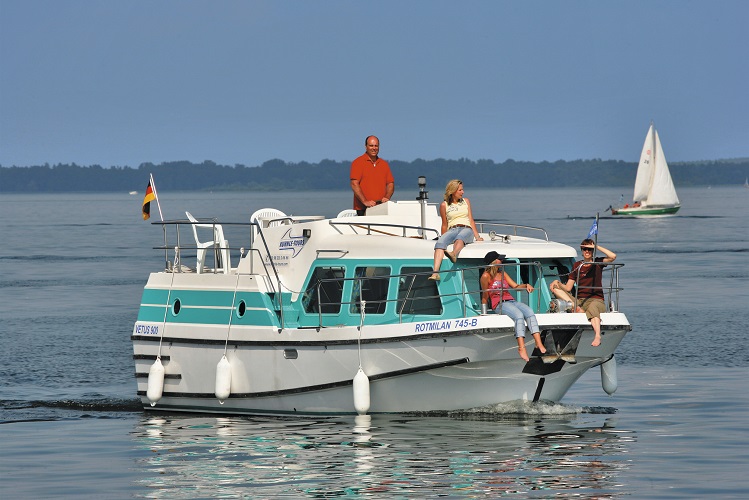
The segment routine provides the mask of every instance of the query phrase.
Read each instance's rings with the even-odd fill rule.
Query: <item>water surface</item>
[[[347,418],[307,419],[203,416],[143,412],[136,398],[130,334],[148,272],[162,268],[164,256],[151,248],[161,244],[161,229],[140,220],[141,195],[99,194],[2,195],[3,244],[0,248],[0,342],[0,483],[7,498],[108,498],[141,497],[156,498],[385,496],[389,498],[499,496],[601,498],[667,498],[704,497],[743,498],[749,486],[744,469],[749,460],[748,397],[744,387],[749,361],[746,320],[749,240],[749,191],[736,187],[679,189],[683,207],[676,217],[648,220],[608,218],[604,208],[618,201],[622,190],[483,190],[465,186],[477,217],[546,227],[551,239],[575,245],[586,235],[596,212],[601,213],[599,243],[618,253],[624,289],[620,305],[634,327],[618,349],[619,389],[611,398],[602,391],[597,368],[587,373],[558,405],[511,403],[469,412],[432,416],[416,415],[374,416],[369,423]],[[292,215],[334,215],[351,204],[349,192],[303,192],[295,193],[161,193],[165,218],[184,218],[184,211],[229,222],[245,222],[256,209],[272,206]],[[238,247],[247,236],[227,227],[227,239]],[[398,186],[395,199],[414,199],[415,189]],[[430,200],[440,200],[442,188],[431,187]]]

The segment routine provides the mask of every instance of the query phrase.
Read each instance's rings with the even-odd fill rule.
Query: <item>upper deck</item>
[[[427,279],[432,270],[434,239],[438,236],[440,221],[435,205],[422,205],[417,202],[391,202],[369,210],[368,216],[325,218],[318,216],[294,216],[273,210],[246,223],[221,224],[213,220],[164,221],[165,245],[166,271],[153,276],[148,285],[159,288],[169,285],[184,288],[234,290],[235,294],[260,294],[251,300],[257,307],[276,312],[279,327],[322,327],[359,323],[365,314],[371,325],[481,315],[479,278],[486,253],[493,250],[506,255],[505,269],[517,283],[530,283],[535,288],[531,294],[518,291],[516,299],[528,303],[538,314],[547,312],[551,296],[547,285],[556,279],[565,279],[577,254],[574,248],[548,239],[547,231],[535,227],[487,222],[477,223],[484,241],[467,244],[455,265],[445,259],[442,264],[443,279],[437,283]],[[618,265],[608,265],[605,285],[607,300],[618,311],[619,286]],[[239,245],[230,245],[224,236],[224,225],[247,235],[247,240]]]

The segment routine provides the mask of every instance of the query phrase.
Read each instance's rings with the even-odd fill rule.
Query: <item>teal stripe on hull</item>
[[[198,324],[229,325],[229,310],[211,310],[201,309],[187,310],[183,309],[178,316],[174,316],[170,313],[167,314],[166,321],[169,324]],[[246,325],[272,327],[281,327],[277,318],[268,311],[260,310],[256,311],[248,311],[243,318],[232,317],[232,325],[237,326]],[[137,319],[140,322],[156,322],[160,323],[164,321],[164,308],[144,306],[140,310]]]
[[[172,324],[203,324],[228,325],[231,318],[232,325],[279,326],[278,318],[274,312],[274,304],[266,294],[260,293],[238,293],[234,301],[234,292],[223,290],[216,291],[198,290],[172,290],[171,294],[166,289],[144,289],[137,321],[152,322],[163,322],[166,314],[166,322]],[[246,312],[241,318],[237,316],[237,307],[241,300],[245,302]],[[180,303],[180,309],[177,315],[172,314],[173,306],[177,299]]]
[[[145,288],[141,300],[141,304],[165,304],[169,298],[170,303],[174,303],[175,299],[179,298],[183,305],[190,305],[214,307],[231,307],[234,296],[233,291],[183,290],[185,289],[172,290],[171,295],[167,289],[155,289]],[[248,308],[273,308],[273,304],[270,298],[265,294],[257,292],[238,292],[234,303],[237,304],[243,300]]]
[[[137,321],[148,322],[163,322],[164,320],[165,306],[155,306],[141,305],[138,314]]]
[[[158,289],[152,289],[146,288],[143,292],[141,300],[141,304],[166,304],[169,294],[168,290]]]

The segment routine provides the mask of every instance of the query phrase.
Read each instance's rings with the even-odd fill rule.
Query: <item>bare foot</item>
[[[591,346],[596,347],[600,345],[601,344],[601,340],[600,336],[595,336],[595,337],[592,343],[591,342]]]
[[[524,346],[522,347],[518,347],[519,354],[522,359],[527,362],[529,361],[529,357]]]
[[[457,259],[453,254],[447,251],[445,251],[445,254],[452,263],[456,263]]]
[[[540,332],[536,332],[534,333],[533,334],[533,338],[535,343],[535,347],[539,350],[541,354],[545,354],[546,353],[546,349],[541,340],[541,336]]]
[[[433,273],[428,279],[430,280],[439,281],[440,279],[440,278],[439,274],[435,273]]]

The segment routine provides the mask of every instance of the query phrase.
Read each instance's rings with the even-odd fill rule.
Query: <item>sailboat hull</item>
[[[675,206],[663,207],[630,207],[626,208],[612,209],[612,215],[627,216],[648,216],[671,215],[677,213],[680,208],[680,204]]]

